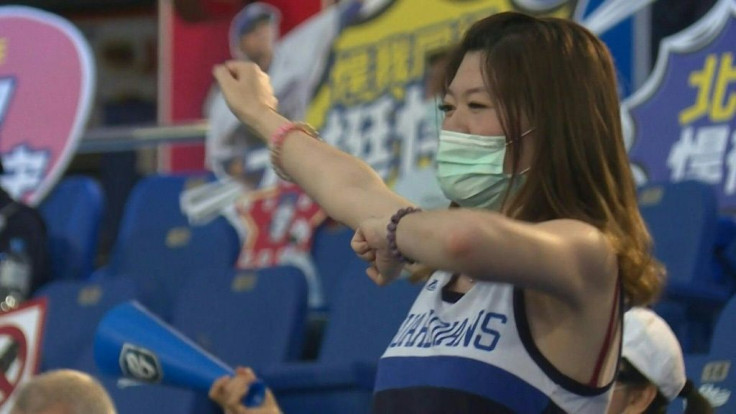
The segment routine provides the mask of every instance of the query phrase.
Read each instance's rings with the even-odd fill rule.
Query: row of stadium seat
[[[316,361],[300,361],[307,311],[307,287],[301,270],[286,266],[253,271],[203,272],[195,275],[181,287],[175,301],[171,324],[198,344],[230,365],[251,365],[273,388],[286,412],[311,413],[344,412],[368,412],[376,362],[400,324],[420,287],[403,280],[384,288],[374,286],[364,274],[364,265],[359,259],[352,259],[335,290],[337,294]],[[160,385],[118,389],[114,380],[100,375],[93,363],[91,346],[95,328],[106,311],[119,303],[139,298],[135,282],[123,276],[93,282],[73,281],[56,281],[42,288],[37,296],[47,298],[48,314],[42,352],[42,370],[61,368],[79,369],[102,378],[122,413],[185,412],[201,412],[210,405],[201,397],[187,391],[172,390]],[[161,404],[173,404],[164,410]]]
[[[736,297],[732,297],[717,318],[714,326],[712,340],[710,348],[706,353],[698,354],[688,353],[684,355],[687,376],[715,408],[715,413],[731,413],[736,412],[736,398],[730,394],[736,389],[736,371],[732,365],[732,361],[736,360],[736,349],[734,345],[736,338]],[[682,407],[678,404],[671,404],[668,413],[682,413]]]
[[[639,189],[639,204],[642,215],[653,237],[655,256],[666,265],[667,273],[665,289],[655,309],[672,327],[685,350],[689,352],[704,352],[708,350],[716,318],[736,289],[736,276],[733,272],[736,247],[736,223],[729,217],[719,215],[715,193],[709,185],[694,180],[675,183],[651,184]]]
[[[200,274],[191,279],[178,293],[172,324],[201,346],[231,365],[252,365],[274,390],[286,413],[368,413],[376,361],[394,333],[420,287],[402,280],[385,288],[375,287],[363,274],[364,265],[357,260],[351,260],[336,291],[337,295],[317,361],[298,361],[299,347],[303,342],[307,294],[303,274],[294,267],[276,267],[253,272],[230,272],[226,274]],[[43,288],[38,295],[48,300],[48,316],[42,352],[42,369],[69,368],[82,370],[100,378],[113,397],[121,413],[141,414],[167,412],[188,413],[214,413],[219,411],[202,395],[158,385],[118,388],[114,379],[100,374],[94,365],[91,346],[95,327],[104,313],[115,305],[136,298],[136,287],[132,280],[121,277],[98,282],[56,281]],[[736,389],[736,373],[729,365],[736,355],[733,344],[736,339],[736,298],[732,298],[717,319],[711,349],[705,354],[685,353],[687,375],[713,401],[720,401],[719,413],[736,411],[736,402],[729,398],[731,390]],[[680,408],[674,404],[671,413]]]
[[[204,225],[191,225],[181,211],[179,200],[183,190],[211,179],[210,175],[179,175],[175,176],[153,176],[142,179],[136,186],[128,199],[116,242],[106,266],[95,270],[99,224],[104,204],[104,198],[98,184],[89,177],[72,177],[63,180],[41,206],[49,231],[54,280],[96,280],[124,275],[137,281],[142,301],[150,310],[169,321],[173,298],[179,288],[191,275],[204,271],[216,271],[233,268],[241,247],[237,233],[224,217],[220,217]],[[344,266],[351,253],[349,242],[352,232],[342,226],[330,224],[320,227],[314,237],[312,254],[317,272],[321,275],[323,292],[328,306],[335,283],[334,277]]]
[[[179,200],[183,189],[211,180],[211,174],[172,176],[152,176],[142,179],[130,195],[117,239],[108,265],[93,274],[100,218],[104,208],[104,198],[98,184],[89,177],[73,177],[64,179],[42,205],[41,209],[49,228],[54,280],[88,280],[126,275],[137,282],[140,300],[155,313],[169,321],[173,300],[180,286],[193,274],[204,271],[217,271],[231,268],[239,252],[240,244],[236,232],[223,217],[202,226],[191,226],[181,211]],[[677,183],[653,184],[639,189],[639,203],[642,214],[654,238],[656,255],[668,268],[668,280],[664,294],[656,309],[672,326],[687,351],[695,352],[707,350],[715,318],[736,289],[736,223],[729,217],[719,215],[716,197],[711,187],[700,182],[686,181]],[[327,307],[334,298],[335,278],[352,254],[349,248],[350,231],[342,227],[324,226],[315,235],[312,256],[321,280]]]
[[[130,279],[138,300],[169,322],[173,321],[180,290],[200,274],[230,274],[240,248],[237,234],[223,217],[202,226],[192,226],[181,212],[179,201],[181,190],[211,179],[209,175],[151,176],[140,181],[129,198],[117,240],[108,265],[92,273],[99,220],[104,204],[99,188],[91,178],[75,177],[64,179],[41,207],[50,228],[55,280],[95,281],[101,283]],[[736,261],[736,224],[728,217],[719,215],[715,195],[710,187],[697,181],[650,185],[639,189],[639,203],[643,217],[654,238],[656,255],[668,268],[668,280],[661,302],[654,307],[672,326],[686,352],[709,352],[715,323],[724,305],[734,293]],[[312,256],[321,279],[329,310],[343,296],[338,291],[343,274],[354,258],[349,246],[350,230],[340,226],[324,226],[315,233]],[[321,341],[321,332],[307,338],[308,344]]]

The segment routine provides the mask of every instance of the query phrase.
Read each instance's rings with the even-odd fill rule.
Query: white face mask
[[[503,168],[507,144],[506,137],[502,135],[494,136],[484,136],[441,130],[437,158],[437,177],[440,187],[447,198],[455,202],[462,207],[472,207],[500,211],[507,191],[510,184],[511,174],[503,173]],[[525,177],[521,176],[516,180],[510,194],[515,193],[523,184]],[[521,135],[528,134],[530,130]]]

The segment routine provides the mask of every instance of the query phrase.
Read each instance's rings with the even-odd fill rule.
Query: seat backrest
[[[75,280],[87,278],[93,272],[97,251],[100,223],[104,207],[104,195],[99,183],[91,177],[76,176],[63,179],[44,200],[39,208],[46,224],[49,241],[49,253],[53,280]]]
[[[86,347],[91,346],[98,323],[107,311],[116,305],[136,298],[136,289],[133,281],[125,278],[115,278],[95,282],[73,281],[54,281],[40,288],[33,297],[47,297],[47,314],[43,339],[41,358],[41,366],[43,370],[72,367]]]
[[[685,354],[684,358],[687,378],[693,381],[694,385],[699,391],[711,404],[715,413],[736,413],[736,398],[732,395],[736,387],[736,348],[732,347],[713,350],[707,354]],[[669,406],[668,413],[682,413],[682,406],[674,402]]]
[[[720,313],[716,321],[713,331],[713,335],[711,343],[711,351],[730,350],[736,350],[735,343],[736,345],[736,296],[733,296],[726,304]]]
[[[717,203],[714,191],[709,185],[696,181],[684,181],[673,183],[651,184],[639,189],[639,204],[641,213],[653,237],[655,256],[666,265],[668,273],[668,281],[676,283],[712,282],[712,262],[717,230]]]
[[[334,298],[336,293],[336,289],[348,263],[355,254],[350,247],[350,242],[354,233],[349,227],[329,221],[317,229],[315,233],[311,252],[315,267],[318,273],[325,298],[326,307],[329,309],[331,302]]]
[[[304,275],[297,267],[279,266],[255,271],[229,271],[197,275],[191,278],[179,292],[172,318],[172,325],[205,349],[232,366],[247,365],[257,368],[298,358],[301,353],[307,309],[307,285]]]
[[[371,362],[379,359],[396,333],[421,289],[421,285],[412,285],[406,280],[398,280],[384,287],[379,287],[372,282],[364,272],[368,265],[353,254],[340,281],[333,301],[327,326],[318,358],[322,362],[348,363],[353,362]]]
[[[714,260],[714,273],[716,282],[724,287],[727,292],[734,292],[736,289],[736,221],[732,216],[723,215],[719,217]]]
[[[684,359],[687,378],[693,382],[695,387],[711,404],[715,413],[731,413],[736,412],[736,401],[731,394],[736,387],[736,370],[734,370],[733,360],[736,355],[733,351],[729,352],[721,352],[706,354],[685,354]],[[667,414],[679,414],[683,413],[682,399],[671,402],[667,410]]]
[[[207,176],[175,175],[157,175],[144,178],[135,186],[127,202],[118,238],[112,252],[108,273],[114,275],[127,275],[138,283],[141,302],[149,309],[165,319],[170,319],[170,309],[180,286],[193,274],[205,271],[216,271],[233,267],[240,249],[240,241],[234,228],[222,216],[202,226],[192,226],[182,212],[180,206],[180,196],[184,188],[207,181]]]
[[[700,391],[711,403],[718,413],[727,413],[736,412],[736,398],[731,395],[736,389],[736,348],[734,344],[736,340],[736,303],[736,297],[732,297],[721,311],[714,329],[710,352],[706,354],[684,354],[687,377],[693,381]]]

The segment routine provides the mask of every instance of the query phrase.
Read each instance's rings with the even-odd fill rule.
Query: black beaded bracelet
[[[421,208],[415,207],[406,207],[398,210],[391,218],[387,226],[387,238],[389,250],[394,257],[401,262],[411,264],[416,263],[411,259],[404,256],[399,250],[396,241],[396,231],[399,221],[405,216],[411,213],[421,211]]]

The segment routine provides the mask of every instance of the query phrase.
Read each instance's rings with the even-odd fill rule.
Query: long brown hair
[[[580,220],[596,227],[608,237],[617,253],[619,270],[629,306],[651,303],[659,292],[664,274],[663,268],[651,255],[651,239],[638,210],[635,187],[624,147],[613,63],[607,48],[598,38],[581,26],[571,21],[557,18],[536,18],[517,13],[508,12],[493,15],[474,24],[466,33],[461,43],[449,56],[445,81],[446,87],[452,80],[467,52],[482,52],[484,56],[483,70],[488,89],[498,107],[502,126],[510,145],[513,169],[512,189],[525,139],[521,138],[523,117],[534,128],[535,152],[526,182],[519,193],[507,198],[504,210],[512,217],[529,222],[538,222],[564,218]]]

